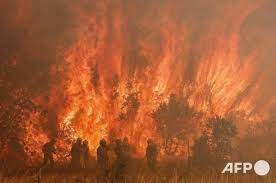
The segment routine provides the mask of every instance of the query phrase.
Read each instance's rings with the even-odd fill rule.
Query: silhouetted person
[[[128,139],[129,138],[125,137],[122,144],[122,149],[123,153],[122,155],[122,159],[125,166],[126,168],[128,164],[129,164],[130,156],[130,145],[128,141]]]
[[[115,146],[114,150],[116,155],[116,158],[119,159],[121,155],[122,151],[122,143],[121,139],[117,139],[115,142]]]
[[[97,161],[98,167],[105,177],[108,175],[109,169],[108,160],[109,162],[108,152],[109,148],[108,150],[107,144],[105,140],[106,139],[102,139],[101,141],[100,139],[99,147],[97,149]]]
[[[116,140],[115,149],[116,156],[115,167],[115,175],[116,179],[122,179],[127,170],[127,167],[129,162],[130,146],[127,138],[123,138],[125,139],[122,142],[120,139]]]
[[[114,168],[115,178],[118,179],[122,173],[123,164],[122,160],[123,154],[123,144],[121,140],[122,139],[118,139],[115,141],[115,145],[114,152],[115,150],[116,159],[114,164]]]
[[[57,140],[53,139],[51,141],[45,144],[44,145],[42,149],[44,156],[44,160],[42,166],[43,167],[47,165],[47,163],[50,163],[51,167],[55,164],[54,163],[53,155],[56,151],[55,146],[56,141]]]
[[[71,153],[71,166],[74,168],[81,168],[81,164],[82,148],[82,139],[80,138],[78,138],[76,142],[72,144]]]
[[[88,167],[90,159],[89,145],[87,140],[84,140],[83,144],[82,145],[82,153],[83,167],[86,168]]]
[[[148,146],[147,144],[146,152],[147,162],[150,169],[154,171],[156,168],[157,161],[158,151],[157,145],[154,143],[152,139],[148,139],[147,142]]]
[[[128,141],[128,139],[126,136],[123,140],[122,146],[125,158],[127,158],[127,161],[130,155],[130,145]]]

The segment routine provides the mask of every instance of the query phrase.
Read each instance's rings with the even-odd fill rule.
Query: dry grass
[[[175,172],[173,175],[167,175],[148,173],[142,171],[135,174],[129,175],[123,180],[119,182],[127,183],[129,182],[134,183],[276,183],[275,177],[271,176],[259,177],[255,175],[251,174],[245,175],[216,175],[211,173],[204,175],[200,176],[192,175],[182,175]],[[90,174],[73,174],[75,175],[69,174],[50,174],[42,175],[41,179],[41,183],[98,183],[102,182],[111,183],[111,179],[100,179],[95,173],[91,172]],[[35,174],[34,176],[18,176],[18,177],[2,179],[1,183],[33,183],[38,182]],[[120,181],[112,181],[114,182],[118,182]]]
[[[164,165],[163,167],[159,167],[157,172],[153,172],[149,171],[146,165],[141,163],[139,164],[137,163],[129,167],[128,171],[125,176],[123,181],[116,181],[115,182],[111,172],[110,178],[103,178],[95,168],[89,170],[77,172],[71,170],[65,169],[58,169],[50,171],[46,170],[42,171],[41,175],[41,179],[40,183],[115,183],[119,182],[122,183],[276,183],[276,176],[271,172],[266,176],[262,177],[258,176],[253,173],[245,174],[238,174],[234,175],[226,174],[220,174],[219,171],[209,170],[202,171],[194,170],[188,172],[185,167],[178,166],[174,164],[168,165]],[[32,174],[34,175],[22,176],[15,176],[8,178],[3,179],[0,174],[0,183],[38,183],[37,179],[39,174]]]
[[[276,182],[275,178],[270,178],[270,177],[263,179],[258,179],[247,177],[249,178],[244,178],[234,177],[236,178],[222,177],[218,178],[210,176],[199,178],[194,177],[189,179],[184,179],[176,177],[172,177],[171,179],[165,179],[154,177],[148,177],[143,175],[139,175],[130,180],[123,181],[121,182],[142,183],[255,183],[274,183]],[[102,181],[98,180],[94,177],[86,177],[86,178],[75,176],[68,176],[50,175],[52,176],[47,176],[42,179],[41,183],[88,183],[113,182],[111,181]],[[20,178],[14,178],[6,180],[2,180],[1,183],[32,183],[38,182],[32,177],[24,177]]]

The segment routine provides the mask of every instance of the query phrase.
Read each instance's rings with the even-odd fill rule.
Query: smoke
[[[70,24],[70,12],[66,7],[64,3],[60,2],[33,1],[12,0],[14,1],[2,1],[0,5],[1,10],[0,17],[0,25],[1,23],[0,34],[1,41],[0,58],[1,62],[6,62],[15,59],[17,65],[15,72],[10,74],[10,78],[14,78],[12,81],[21,87],[29,87],[32,91],[36,88],[41,88],[45,89],[45,86],[47,86],[49,67],[52,63],[56,62],[56,51],[58,47],[59,41],[66,38],[65,34]]]
[[[210,116],[215,114],[225,116],[241,111],[245,113],[246,121],[259,121],[270,120],[275,111],[275,100],[276,85],[274,81],[276,65],[275,61],[276,55],[274,50],[276,43],[274,16],[276,3],[271,0],[214,1],[194,0],[162,0],[104,1],[88,0],[72,2],[67,0],[57,1],[31,0],[5,0],[0,2],[0,63],[14,63],[15,67],[4,82],[13,84],[13,88],[27,88],[32,95],[35,102],[49,111],[48,122],[42,133],[46,133],[49,137],[60,137],[71,140],[77,136],[88,138],[93,150],[101,137],[110,137],[111,133],[128,136],[141,150],[147,136],[157,137],[154,123],[148,114],[173,93],[185,98],[191,107]],[[124,109],[123,105],[134,105],[139,100],[131,121],[122,124],[118,119]]]

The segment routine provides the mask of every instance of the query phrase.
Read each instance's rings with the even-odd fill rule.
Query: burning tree
[[[264,65],[263,56],[268,49],[259,49],[260,45],[247,49],[247,42],[255,33],[254,26],[246,19],[262,6],[262,1],[253,2],[249,0],[238,3],[227,1],[204,3],[195,3],[177,0],[173,2],[166,0],[144,3],[139,0],[127,1],[73,1],[29,1],[19,0],[0,3],[4,11],[0,12],[1,31],[0,70],[0,119],[2,142],[8,136],[15,136],[21,147],[27,149],[38,149],[48,138],[50,133],[57,134],[62,147],[68,151],[71,140],[77,137],[87,138],[94,154],[99,140],[104,137],[109,139],[111,129],[119,129],[117,134],[127,136],[143,152],[146,137],[156,137],[156,127],[161,137],[160,141],[164,142],[163,146],[167,154],[176,154],[187,137],[202,118],[198,117],[198,110],[208,116],[215,114],[226,116],[232,111],[244,110],[247,115],[246,119],[269,119],[268,110],[275,107],[274,100],[275,89],[269,85],[275,69],[274,59],[267,59]],[[57,118],[44,123],[38,120],[24,130],[30,114],[37,110],[32,102],[53,111]],[[223,137],[218,133],[227,127],[218,127],[213,138],[214,144],[226,146],[224,151],[218,148],[216,153],[223,157],[228,153],[230,135]],[[2,63],[14,56],[18,57],[10,62],[11,69]],[[166,96],[180,90],[184,95],[171,95],[167,101]],[[56,10],[58,15],[49,11],[39,11],[43,8]],[[161,104],[156,107],[156,96],[160,97]],[[201,14],[192,12],[211,12],[202,18]],[[25,130],[27,138],[21,138]],[[35,153],[27,153],[29,158]],[[42,154],[37,150],[36,157]]]
[[[119,115],[119,119],[122,121],[133,120],[135,117],[137,113],[140,106],[139,97],[139,92],[133,91],[132,83],[129,81],[127,84],[127,89],[128,91],[124,97],[124,101],[121,108],[123,112]]]
[[[229,159],[231,155],[232,147],[231,143],[233,138],[237,133],[237,131],[236,127],[233,122],[220,117],[214,117],[209,120],[208,127],[211,131],[211,138],[212,148],[214,152],[216,160],[224,160]]]
[[[200,166],[204,167],[210,165],[211,163],[215,163],[215,164],[223,162],[231,157],[232,147],[232,140],[235,136],[237,134],[237,130],[236,127],[232,121],[217,116],[213,118],[210,118],[208,122],[205,130],[200,138],[196,140],[194,145],[193,148],[193,160],[194,164]]]
[[[194,145],[192,149],[193,149],[193,158],[192,156],[193,164],[197,167],[201,167],[205,168],[211,165],[211,163],[213,156],[212,156],[210,147],[209,143],[209,139],[206,133],[205,133],[196,140]]]
[[[0,112],[0,149],[1,155],[0,157],[2,161],[7,161],[9,166],[13,166],[17,167],[26,163],[26,149],[24,149],[24,143],[22,140],[24,137],[26,130],[27,123],[30,119],[31,115],[38,112],[44,114],[40,107],[32,102],[30,94],[27,89],[16,87],[12,81],[6,77],[10,74],[7,72],[12,72],[12,67],[7,63],[1,64],[0,95]]]
[[[157,127],[158,132],[160,133],[164,140],[164,144],[163,144],[166,154],[171,155],[176,153],[179,149],[180,142],[184,140],[187,134],[187,126],[191,120],[196,117],[198,113],[191,107],[189,106],[187,102],[179,100],[176,96],[175,94],[171,94],[169,98],[168,102],[162,102],[159,106],[152,114],[153,119],[156,121]]]

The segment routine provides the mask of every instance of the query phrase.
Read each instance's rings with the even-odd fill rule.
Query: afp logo
[[[232,173],[230,174],[237,173],[246,173],[251,170],[252,170],[253,166],[252,163],[248,162],[230,162],[226,164],[226,165],[221,173],[225,174],[226,173]],[[256,174],[260,176],[264,176],[268,174],[270,170],[270,166],[268,162],[264,160],[258,160],[254,165],[254,170]]]

